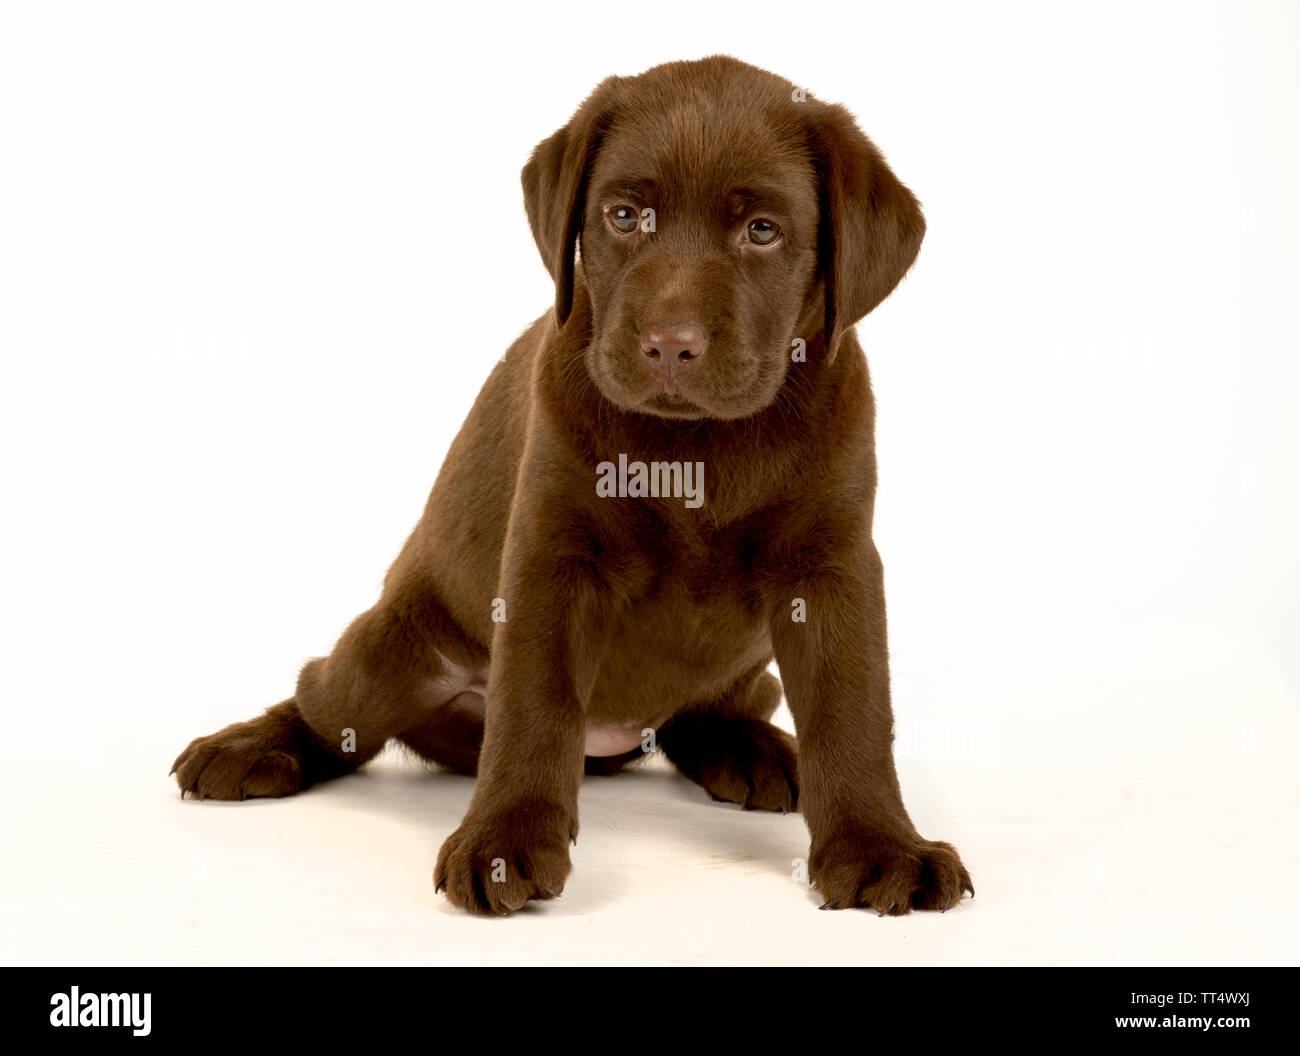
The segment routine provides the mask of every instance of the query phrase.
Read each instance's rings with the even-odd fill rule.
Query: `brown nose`
[[[707,342],[702,328],[692,323],[652,323],[641,330],[639,339],[640,349],[647,362],[648,366],[662,374],[671,392],[674,378],[682,373],[704,354]]]

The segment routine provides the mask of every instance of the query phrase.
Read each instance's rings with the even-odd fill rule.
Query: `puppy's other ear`
[[[810,100],[800,105],[811,107],[810,135],[812,151],[819,178],[821,198],[819,249],[824,266],[825,334],[830,361],[834,358],[843,335],[891,293],[916,258],[925,232],[925,221],[915,196],[897,179],[874,144],[861,131],[845,107]]]
[[[536,147],[521,174],[526,210],[533,236],[548,271],[554,280],[556,289],[555,311],[557,324],[563,327],[572,309],[574,257],[585,211],[587,178],[601,140],[610,124],[615,78],[608,78],[598,86],[579,108],[568,123]]]

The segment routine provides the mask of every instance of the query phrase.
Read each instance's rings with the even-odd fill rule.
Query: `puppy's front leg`
[[[498,607],[505,619],[497,624],[492,650],[483,743],[474,793],[462,825],[443,843],[435,873],[435,884],[454,904],[473,912],[510,913],[531,899],[549,899],[561,893],[571,868],[568,849],[578,830],[577,798],[584,765],[585,715],[574,684],[573,638],[586,591],[581,558],[564,547],[565,530],[547,520],[544,501],[517,502],[503,563],[502,587]]]
[[[905,809],[893,760],[893,733],[882,566],[874,545],[867,539],[855,549],[819,566],[815,561],[792,586],[791,596],[777,601],[771,624],[774,649],[797,729],[800,805],[811,835],[809,874],[828,908],[867,907],[898,916],[913,908],[944,910],[974,886],[955,849],[947,843],[926,840],[918,834]]]

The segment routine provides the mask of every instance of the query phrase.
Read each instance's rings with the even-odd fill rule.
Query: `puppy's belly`
[[[430,683],[429,690],[435,707],[471,713],[481,717],[485,714],[485,702],[487,669],[473,670],[461,667],[443,657],[445,671]],[[621,755],[640,747],[646,735],[644,730],[656,730],[666,720],[666,716],[657,719],[621,724],[590,722],[586,725],[584,755],[602,757]]]
[[[585,742],[585,756],[600,757],[621,755],[639,748],[647,736],[645,730],[656,731],[664,720],[657,719],[644,722],[625,725],[602,724],[589,722],[586,727]]]

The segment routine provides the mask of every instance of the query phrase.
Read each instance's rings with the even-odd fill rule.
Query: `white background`
[[[0,17],[0,663],[4,961],[23,963],[509,963],[1234,964],[1296,961],[1298,619],[1300,179],[1300,17],[1290,4],[666,4],[637,9],[599,4],[6,4]],[[387,756],[367,773],[282,802],[182,804],[167,768],[187,741],[289,696],[297,669],[375,599],[382,575],[416,518],[450,440],[497,357],[553,296],[524,219],[518,169],[601,77],[721,50],[849,106],[926,206],[930,234],[909,279],[860,327],[879,401],[878,540],[887,566],[900,774],[921,831],[959,845],[978,896],[943,916],[821,913],[790,867],[808,849],[802,820],[726,809],[665,769],[585,783],[583,833],[564,900],[501,922],[460,916],[431,890],[434,856],[467,802],[470,784]]]

